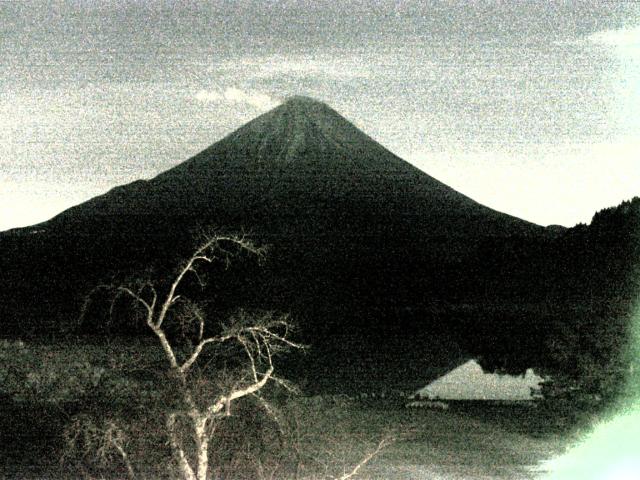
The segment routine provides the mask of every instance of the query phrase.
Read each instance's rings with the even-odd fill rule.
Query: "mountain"
[[[260,116],[193,157],[154,178],[121,186],[64,212],[47,222],[0,235],[0,247],[3,252],[0,313],[6,332],[20,333],[73,328],[87,291],[106,278],[153,269],[162,276],[191,250],[195,228],[212,226],[221,231],[247,232],[258,243],[270,246],[268,260],[264,268],[248,263],[226,272],[218,272],[205,298],[212,301],[212,312],[223,313],[239,306],[290,311],[301,326],[301,336],[313,349],[297,366],[297,376],[325,380],[327,387],[376,383],[420,386],[419,372],[436,361],[445,364],[465,352],[507,358],[519,368],[523,366],[492,343],[498,332],[510,332],[512,342],[525,342],[519,346],[535,352],[542,338],[522,330],[538,312],[536,307],[554,296],[546,283],[552,278],[562,283],[567,276],[554,270],[564,230],[544,228],[482,206],[400,159],[323,103],[304,97],[292,97],[276,108]],[[93,333],[103,325],[96,313],[94,323],[81,327]],[[469,318],[477,319],[478,324],[469,329]],[[118,325],[115,330],[128,333],[126,325]]]
[[[49,225],[76,225],[85,221],[88,217],[154,215],[181,217],[206,215],[220,223],[244,223],[248,219],[269,224],[269,228],[291,232],[292,226],[299,227],[300,214],[334,220],[337,214],[350,221],[360,221],[364,217],[374,217],[416,228],[416,222],[429,227],[421,232],[430,236],[445,235],[501,235],[542,230],[523,221],[488,209],[432,178],[399,158],[370,138],[325,104],[303,97],[292,97],[282,105],[250,122],[194,157],[148,181],[139,181],[112,191],[67,211],[52,220]]]

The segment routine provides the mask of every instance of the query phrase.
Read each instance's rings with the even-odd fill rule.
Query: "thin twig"
[[[334,477],[334,480],[346,480],[351,478],[357,475],[358,471],[372,459],[379,454],[382,449],[391,441],[391,437],[383,437],[380,441],[375,449],[364,457],[350,472],[346,473],[339,477]]]

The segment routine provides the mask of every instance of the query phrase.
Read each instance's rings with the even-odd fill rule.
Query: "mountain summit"
[[[297,157],[311,150],[317,150],[317,153],[348,155],[349,151],[358,150],[366,151],[375,147],[381,155],[385,150],[326,104],[307,97],[295,96],[289,98],[280,106],[262,115],[228,136],[225,140],[235,145],[246,145],[246,151],[260,158],[284,162],[295,161]]]

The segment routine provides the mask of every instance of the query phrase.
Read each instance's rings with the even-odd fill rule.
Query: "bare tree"
[[[231,415],[234,403],[243,397],[253,396],[261,400],[260,391],[270,382],[276,382],[287,388],[292,388],[289,383],[275,376],[274,355],[288,349],[298,349],[303,347],[290,339],[292,329],[288,316],[269,313],[252,314],[242,311],[221,325],[211,325],[203,308],[183,297],[181,291],[190,276],[204,288],[203,267],[218,262],[228,265],[233,255],[244,252],[260,257],[265,253],[246,238],[238,236],[213,235],[206,238],[177,271],[168,285],[160,287],[151,281],[139,281],[134,285],[121,285],[109,287],[114,291],[111,306],[122,296],[129,297],[142,314],[146,325],[157,339],[162,350],[168,375],[178,386],[179,407],[170,409],[165,414],[166,435],[181,478],[185,480],[206,480],[210,478],[209,451],[211,440],[218,421]],[[198,362],[207,352],[230,344],[236,345],[244,360],[240,375],[234,375],[223,388],[203,395],[200,389],[202,377],[197,371]],[[125,462],[129,476],[134,477],[133,467],[125,451],[122,438],[113,434],[119,430],[111,428],[99,434],[92,432],[93,438],[101,437],[104,452],[107,445]],[[166,327],[170,318],[188,326],[193,334],[188,342],[182,341]],[[208,334],[215,330],[218,334]]]
[[[264,255],[264,250],[242,236],[209,235],[165,282],[137,278],[129,284],[103,285],[94,290],[106,289],[110,291],[111,316],[119,299],[128,298],[132,303],[136,314],[157,341],[166,375],[160,376],[159,394],[162,399],[166,391],[172,391],[154,414],[154,425],[159,425],[177,471],[172,476],[187,480],[210,480],[223,465],[213,465],[212,444],[219,436],[213,436],[222,421],[231,416],[239,400],[250,397],[277,423],[281,421],[277,409],[264,399],[263,392],[267,384],[277,384],[290,391],[296,390],[291,384],[275,375],[274,357],[285,351],[301,349],[302,345],[291,339],[292,325],[288,316],[267,312],[249,313],[241,309],[224,322],[211,322],[203,305],[188,298],[193,286],[205,287],[205,268],[216,263],[228,267],[233,257],[244,252],[261,259]],[[90,456],[102,468],[109,462],[121,465],[131,480],[141,477],[143,472],[137,470],[133,454],[128,450],[142,432],[127,432],[127,422],[106,418],[95,419],[86,414],[76,418],[65,431],[66,444],[76,458],[86,459]],[[376,447],[349,470],[344,470],[341,476],[325,474],[326,478],[346,480],[353,477],[393,439],[386,435]],[[256,473],[263,477],[273,477],[281,468],[278,459],[264,460],[257,457],[246,459],[257,466]],[[83,310],[84,316],[92,299],[90,294]],[[280,423],[279,431],[285,439],[287,434]],[[225,452],[224,447],[215,453]]]

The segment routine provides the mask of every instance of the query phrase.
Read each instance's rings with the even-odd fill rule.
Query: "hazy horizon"
[[[3,30],[0,111],[0,168],[3,182],[0,191],[0,230],[37,223],[120,184],[151,177],[183,161],[292,94],[304,94],[325,102],[397,155],[464,194],[489,207],[542,225],[587,223],[596,211],[640,194],[640,122],[635,114],[640,108],[640,5],[618,2],[551,5],[544,3],[508,4],[497,2],[469,5],[462,2],[344,2],[339,7],[329,2],[118,2],[27,1],[0,3]]]

